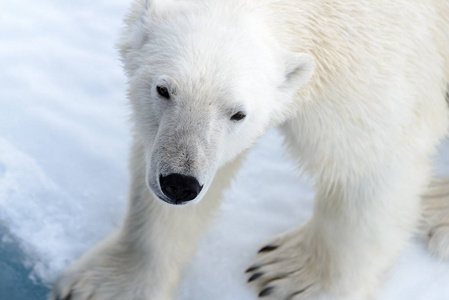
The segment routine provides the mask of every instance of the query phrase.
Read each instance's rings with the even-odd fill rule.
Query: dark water
[[[35,283],[29,278],[30,270],[23,266],[24,254],[14,241],[2,242],[2,238],[7,234],[5,228],[0,225],[0,300],[44,300],[49,292],[48,288],[39,283]]]

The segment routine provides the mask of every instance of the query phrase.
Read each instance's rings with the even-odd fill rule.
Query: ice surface
[[[1,251],[2,275],[9,269],[9,281],[3,275],[0,279],[0,299],[11,300],[43,299],[43,283],[48,284],[60,273],[61,269],[96,241],[108,233],[121,217],[126,200],[128,178],[127,173],[127,157],[129,141],[128,128],[128,112],[125,97],[125,80],[113,45],[121,25],[120,20],[127,3],[115,3],[111,1],[78,1],[74,4],[70,2],[41,1],[35,2],[16,0],[0,2],[0,91],[0,237],[4,237],[0,247]],[[28,296],[40,291],[40,298]],[[17,278],[16,287],[12,284],[13,278]],[[21,259],[21,269],[17,264],[17,259]]]
[[[125,99],[125,81],[114,46],[128,1],[50,1],[3,0],[0,6],[0,300],[43,300],[49,283],[61,273],[62,269],[119,223],[125,209],[128,180],[127,161],[129,142],[128,108]],[[303,222],[310,216],[313,193],[306,178],[298,179],[298,175],[282,148],[280,135],[272,129],[254,148],[226,196],[220,215],[203,241],[194,261],[184,271],[184,278],[176,300],[251,300],[257,298],[245,285],[246,278],[243,272],[250,264],[258,248],[267,239]],[[427,254],[422,243],[417,241],[404,252],[380,293],[380,300],[449,300],[449,262],[440,262]],[[444,154],[437,166],[441,174],[449,174],[449,144],[441,148]]]

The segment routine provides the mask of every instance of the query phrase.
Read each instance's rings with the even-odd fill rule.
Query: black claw
[[[269,245],[267,246],[266,246],[261,249],[260,249],[258,253],[269,252],[270,252],[277,249],[278,247],[279,246]]]
[[[310,285],[306,287],[305,288],[290,295],[288,299],[289,300],[298,295],[301,294],[310,288],[313,285]]]
[[[259,266],[253,266],[249,268],[244,272],[247,273],[252,272],[260,268]]]
[[[257,296],[260,297],[265,297],[271,294],[272,294],[273,290],[274,292],[274,287],[270,287],[266,288],[260,292],[261,293]]]
[[[262,275],[263,277],[263,273],[261,272],[260,272],[253,274],[248,280],[248,282],[251,282],[261,277]]]
[[[71,292],[63,299],[61,300],[71,300],[72,298],[72,292]]]

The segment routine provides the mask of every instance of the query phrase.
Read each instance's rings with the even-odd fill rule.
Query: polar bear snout
[[[191,176],[175,173],[164,176],[160,175],[159,180],[160,186],[162,191],[169,201],[165,200],[165,201],[175,205],[184,204],[189,201],[194,200],[203,188],[195,177]]]

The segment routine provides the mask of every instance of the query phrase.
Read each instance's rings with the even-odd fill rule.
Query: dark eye
[[[163,86],[157,86],[156,88],[159,95],[164,98],[166,99],[170,99],[170,95],[168,90],[167,87]]]
[[[245,118],[247,116],[242,112],[238,112],[232,116],[231,119],[231,120],[235,121],[239,121]]]

